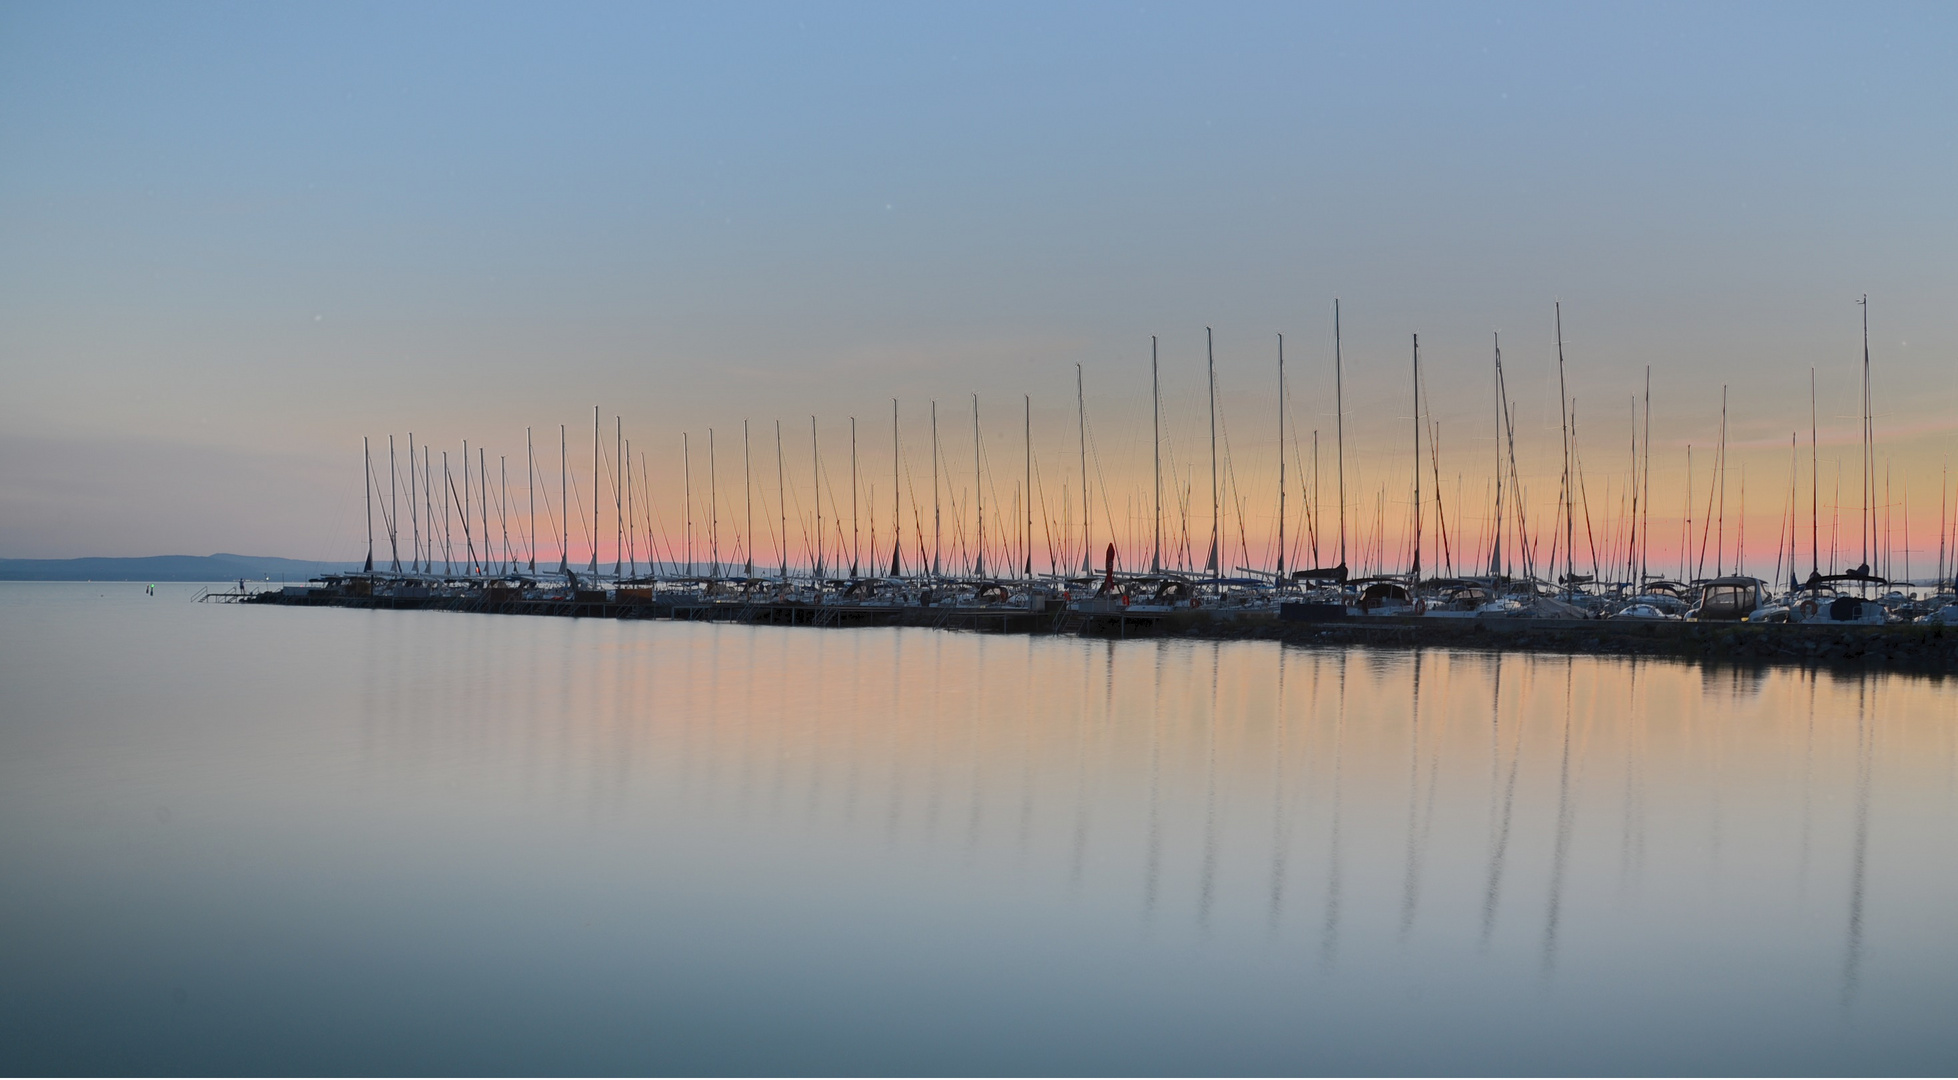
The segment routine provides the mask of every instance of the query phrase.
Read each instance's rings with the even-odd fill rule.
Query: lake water
[[[198,605],[191,585],[4,584],[0,598],[0,1066],[10,1073],[1952,1073],[1958,1066],[1958,699],[1949,681],[1615,659],[985,636],[918,630],[834,630]]]

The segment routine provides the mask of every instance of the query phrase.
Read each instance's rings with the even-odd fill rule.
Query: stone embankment
[[[1282,621],[1275,618],[1206,619],[1201,611],[1174,617],[1161,628],[1162,634],[1194,638],[1278,640],[1289,644],[1327,646],[1357,644],[1386,647],[1445,647],[1575,654],[1661,656],[1700,660],[1844,665],[1958,674],[1958,627],[1908,624],[1881,625],[1767,624],[1588,620],[1357,618],[1320,623]]]
[[[1266,640],[1311,647],[1354,645],[1394,648],[1438,647],[1568,654],[1653,656],[1717,662],[1775,662],[1958,674],[1958,626],[1728,623],[1722,622],[1365,616],[1296,622],[1274,613],[1205,609],[1077,613],[1057,606],[1040,612],[1001,606],[889,606],[809,603],[663,602],[640,596],[611,597],[596,591],[565,599],[537,599],[491,591],[467,596],[381,597],[302,589],[253,594],[244,602],[304,606],[437,610],[470,613],[624,619],[664,619],[821,627],[905,626],[998,633],[1067,633],[1101,637],[1164,637],[1203,640]]]

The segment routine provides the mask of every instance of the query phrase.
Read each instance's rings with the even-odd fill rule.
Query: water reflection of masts
[[[1219,686],[1221,642],[1214,642],[1212,649],[1212,671],[1209,708],[1206,718],[1206,788],[1204,834],[1198,901],[1198,921],[1200,928],[1207,930],[1210,911],[1213,903],[1217,845],[1216,779],[1217,731],[1219,724]]]
[[[1152,697],[1150,770],[1148,800],[1148,820],[1144,882],[1144,912],[1145,924],[1152,921],[1155,908],[1160,864],[1161,830],[1159,793],[1161,752],[1161,697],[1162,693],[1164,644],[1158,641],[1155,652],[1154,689]]]
[[[887,844],[894,843],[897,825],[905,793],[904,781],[907,774],[904,765],[905,753],[895,751],[890,754],[891,775],[890,784],[891,792],[887,823]],[[901,717],[915,715],[902,704],[908,669],[902,659],[902,647],[907,635],[899,634],[895,638],[891,672],[893,705],[896,715]],[[900,734],[898,738],[901,744],[908,741]]]
[[[1642,871],[1644,851],[1644,804],[1643,769],[1646,749],[1648,714],[1640,700],[1639,659],[1633,656],[1628,662],[1628,699],[1632,705],[1632,721],[1626,758],[1626,769],[1621,828],[1621,871],[1620,890],[1621,898],[1628,892]]]
[[[1802,791],[1802,819],[1798,879],[1798,896],[1805,899],[1811,852],[1813,814],[1812,805],[1815,717],[1815,706],[1818,672],[1812,668],[1805,672],[1808,689],[1808,700],[1805,742],[1804,773]]]
[[[1859,982],[1863,934],[1863,913],[1865,894],[1873,755],[1875,733],[1872,721],[1874,713],[1869,700],[1872,689],[1870,679],[1859,679],[1857,721],[1857,765],[1855,823],[1851,872],[1851,886],[1843,983],[1843,1003],[1845,1008],[1852,1004]]]
[[[970,793],[966,843],[966,854],[969,860],[976,851],[980,835],[984,808],[983,796],[984,788],[983,770],[984,750],[981,739],[984,715],[983,698],[987,680],[977,677],[971,697],[972,708],[969,716],[968,751],[971,761]],[[988,670],[983,658],[989,643],[984,637],[974,643],[979,662],[975,666],[976,671],[983,672]]]
[[[1277,655],[1277,685],[1274,730],[1274,779],[1272,848],[1268,914],[1268,933],[1275,936],[1282,911],[1289,837],[1287,807],[1287,781],[1289,774],[1287,759],[1287,714],[1285,693],[1286,651],[1282,646]]]
[[[1342,889],[1341,839],[1342,819],[1343,742],[1345,723],[1348,654],[1343,650],[1340,655],[1336,686],[1335,735],[1333,766],[1327,898],[1321,945],[1321,962],[1328,967],[1334,962],[1338,939]]]
[[[1088,788],[1088,767],[1089,735],[1084,684],[1083,707],[1080,711],[1081,720],[1077,730],[1079,738],[1074,830],[1070,866],[1070,889],[1078,892],[1085,861],[1085,852],[1089,833],[1091,800]],[[1115,643],[1112,639],[1105,643],[1103,668],[1104,698],[1102,717],[1104,728],[1112,727],[1114,686],[1113,664]],[[1084,680],[1091,677],[1088,666],[1083,664]]]
[[[1424,652],[1414,652],[1411,681],[1409,784],[1407,840],[1404,883],[1399,934],[1403,940],[1411,930],[1418,904],[1422,867],[1432,822],[1440,743],[1436,742],[1428,778],[1425,816],[1421,812],[1421,788],[1420,765],[1421,733],[1420,693]]]
[[[1029,847],[1033,817],[1034,737],[1035,726],[1028,721],[1021,724],[1023,749],[1022,793],[1016,845],[1019,858],[1024,863]],[[1021,688],[1030,698],[1037,683],[1034,667],[1035,651],[1037,639],[1030,635],[1026,639],[1026,675]],[[1032,717],[1034,702],[1029,699],[1022,716]]]
[[[1564,880],[1574,820],[1573,782],[1571,764],[1573,712],[1574,657],[1567,657],[1567,671],[1560,773],[1559,797],[1551,876],[1546,911],[1542,966],[1543,973],[1547,977],[1554,969]]]
[[[1520,718],[1506,781],[1492,785],[1492,830],[1490,858],[1485,889],[1481,944],[1486,949],[1492,935],[1497,911],[1510,831],[1514,793],[1525,727]],[[1499,655],[1495,659],[1494,684],[1492,698],[1492,751],[1498,751],[1500,743],[1500,687],[1503,659]],[[1492,763],[1492,781],[1500,774],[1499,755]]]

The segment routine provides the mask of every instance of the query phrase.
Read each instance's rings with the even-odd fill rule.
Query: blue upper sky
[[[1706,443],[1721,383],[1737,388],[1736,437],[1781,446],[1806,408],[1808,366],[1823,365],[1824,420],[1855,408],[1856,295],[1873,294],[1884,431],[1930,491],[1954,410],[1958,10],[1945,5],[1030,5],[1026,6],[11,4],[0,10],[0,309],[0,554],[23,556],[220,549],[323,556],[344,540],[348,445],[412,428],[446,446],[467,437],[519,454],[523,425],[579,424],[597,402],[661,444],[686,428],[888,415],[888,398],[995,401],[1002,433],[1028,392],[1059,453],[1076,361],[1102,391],[1111,432],[1145,424],[1147,335],[1159,333],[1180,423],[1195,424],[1204,326],[1217,327],[1220,379],[1249,446],[1277,331],[1298,363],[1297,423],[1318,427],[1333,296],[1343,299],[1357,460],[1390,471],[1404,423],[1407,335],[1421,332],[1438,416],[1469,449],[1488,436],[1489,332],[1501,329],[1536,418],[1552,361],[1550,302],[1562,298],[1577,393],[1618,425],[1651,363],[1660,438]]]

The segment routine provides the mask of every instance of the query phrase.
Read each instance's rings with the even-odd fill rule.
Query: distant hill
[[[208,556],[166,555],[134,558],[0,559],[0,580],[71,581],[235,581],[241,578],[257,580],[303,580],[323,572],[359,570],[359,563],[313,561],[219,553]]]

